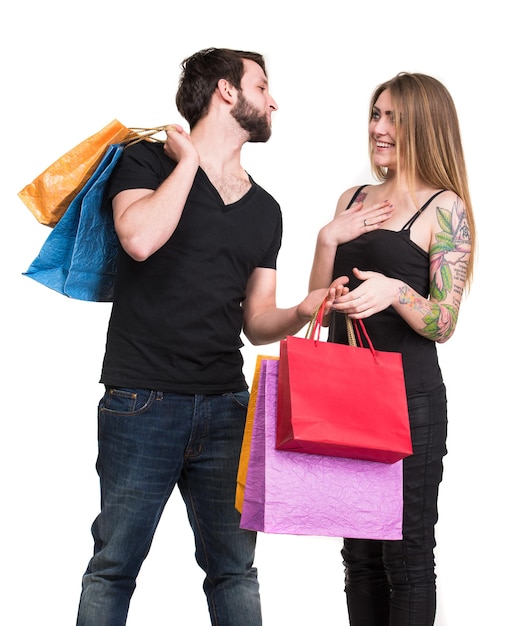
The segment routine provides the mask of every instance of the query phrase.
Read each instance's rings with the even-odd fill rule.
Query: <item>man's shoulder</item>
[[[166,178],[175,167],[176,163],[164,152],[164,143],[156,141],[142,140],[125,147],[120,160],[119,167],[126,171],[137,172],[140,170],[149,170],[155,173],[159,177]]]
[[[272,205],[272,206],[280,211],[280,206],[278,202],[273,195],[255,181],[252,176],[248,174],[251,183],[256,192],[261,198],[265,202]]]
[[[164,152],[164,143],[162,142],[145,139],[129,144],[124,147],[124,155],[134,156],[138,158],[148,158],[166,161],[170,159]]]

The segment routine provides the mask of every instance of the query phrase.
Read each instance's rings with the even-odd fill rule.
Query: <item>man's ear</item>
[[[231,83],[225,79],[219,79],[217,87],[220,95],[225,101],[229,103],[233,103],[236,96],[237,91]]]

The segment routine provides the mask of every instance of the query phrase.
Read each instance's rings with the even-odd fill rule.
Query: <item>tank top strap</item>
[[[416,220],[421,214],[430,204],[435,198],[446,190],[442,189],[431,196],[425,203],[407,222],[402,228],[401,230],[406,230],[410,229],[413,224]]]
[[[363,185],[358,188],[349,202],[346,208],[346,210],[350,208],[352,204],[356,201],[356,199],[363,189],[369,185],[370,184],[366,184],[364,185]]]

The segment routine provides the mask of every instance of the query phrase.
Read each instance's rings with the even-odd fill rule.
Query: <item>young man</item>
[[[242,371],[241,330],[254,345],[274,342],[301,329],[326,295],[330,304],[342,287],[315,290],[298,305],[284,310],[276,307],[276,259],[281,244],[282,224],[279,204],[248,175],[240,163],[241,149],[246,142],[266,142],[271,134],[271,115],[278,107],[269,93],[264,60],[259,53],[207,48],[182,61],[183,70],[176,99],[178,110],[191,126],[189,135],[177,124],[163,143],[142,142],[126,149],[110,180],[109,191],[121,251],[101,379],[106,389],[99,406],[99,451],[97,467],[101,485],[101,512],[93,524],[94,554],[84,575],[77,624],[81,626],[119,626],[125,624],[135,582],[167,500],[177,484],[185,503],[196,544],[196,560],[206,575],[204,585],[212,623],[221,626],[261,626],[261,614],[257,574],[253,565],[256,534],[239,528],[240,517],[234,506],[238,462],[249,394]]]

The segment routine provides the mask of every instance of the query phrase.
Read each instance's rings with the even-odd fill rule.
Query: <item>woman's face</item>
[[[369,125],[369,132],[372,143],[372,149],[373,161],[376,166],[391,169],[396,169],[397,161],[397,156],[395,140],[396,138],[395,113],[392,109],[392,104],[389,90],[384,90],[379,96],[374,105],[371,118]]]

